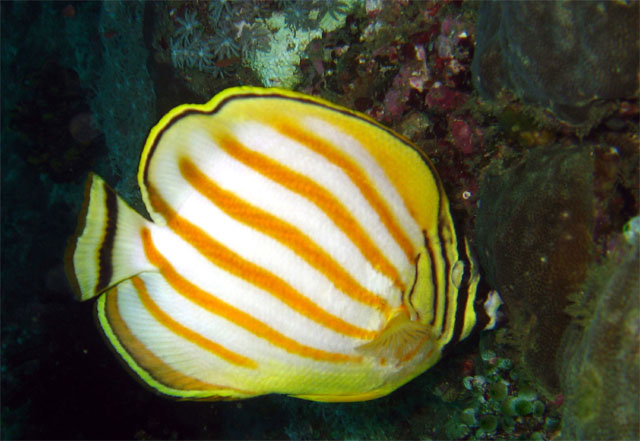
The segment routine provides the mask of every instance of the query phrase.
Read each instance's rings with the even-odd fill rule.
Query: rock
[[[504,301],[508,324],[520,354],[520,361],[525,371],[537,380],[548,394],[553,395],[559,392],[559,381],[555,368],[560,338],[571,320],[564,310],[568,303],[567,296],[577,289],[583,281],[592,256],[593,208],[593,161],[590,148],[578,146],[560,148],[554,146],[537,148],[528,152],[521,162],[508,168],[496,164],[486,173],[481,186],[480,201],[475,228],[478,256],[489,283],[499,291]]]
[[[639,2],[612,2],[608,1],[588,2],[550,2],[526,1],[522,2],[484,2],[480,8],[477,27],[476,46],[472,67],[474,85],[483,97],[494,100],[504,91],[509,91],[526,102],[536,104],[552,111],[561,121],[588,131],[613,109],[608,101],[620,98],[636,98],[639,90],[638,71],[640,47],[639,38]]]
[[[594,304],[590,316],[582,319],[583,326],[573,324],[565,335],[561,371],[562,389],[564,397],[562,439],[581,439],[600,440],[623,439],[640,439],[640,354],[640,306],[638,297],[640,290],[640,241],[636,235],[635,245],[628,245],[593,273],[585,287],[584,304]]]

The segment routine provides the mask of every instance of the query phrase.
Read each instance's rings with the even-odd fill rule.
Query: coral
[[[465,102],[468,97],[459,91],[445,86],[441,82],[436,82],[429,90],[425,98],[425,103],[428,108],[441,112],[449,112],[455,109]]]
[[[474,83],[483,97],[495,99],[506,89],[527,102],[536,104],[554,112],[559,119],[578,128],[581,132],[586,133],[614,109],[610,100],[637,97],[639,86],[637,74],[639,62],[639,2],[528,2],[522,3],[500,2],[484,2],[479,11],[476,50],[472,66]]]
[[[248,31],[243,30],[237,40],[240,48],[242,57],[246,59],[258,51],[265,52],[269,50],[271,32],[263,25],[255,22]]]
[[[617,237],[619,232],[630,218],[637,215],[640,207],[640,152],[638,148],[637,118],[631,133],[619,133],[606,135],[600,148],[596,149],[594,158],[595,172],[595,193],[598,199],[596,209],[596,224],[594,241],[599,244],[604,253],[608,252],[618,239]]]
[[[636,237],[640,236],[640,216],[634,216],[623,228],[623,235],[627,241],[632,242]]]
[[[184,17],[184,18],[177,17],[176,19],[179,25],[175,32],[175,38],[179,44],[187,43],[195,38],[198,32],[202,27],[201,23],[197,20],[195,11],[186,11]]]
[[[294,32],[298,30],[308,31],[314,28],[324,27],[322,21],[326,18],[337,22],[343,20],[345,15],[353,9],[353,1],[337,0],[298,0],[296,1],[289,1],[279,2],[280,10],[283,11],[285,24]]]
[[[564,354],[561,365],[561,377],[564,397],[562,439],[640,439],[640,433],[640,355],[640,307],[637,294],[640,290],[640,235],[628,234],[631,243],[621,245],[591,276],[582,290],[582,298],[578,306],[582,305],[582,315],[566,333],[564,341]]]
[[[501,138],[507,142],[513,144],[517,144],[524,147],[531,147],[553,143],[555,135],[554,132],[544,127],[543,121],[540,121],[521,106],[514,103],[502,107],[486,109],[488,113],[497,112],[493,115],[496,119],[494,130],[499,133]]]
[[[234,38],[228,35],[216,35],[211,41],[210,45],[213,49],[213,55],[218,59],[222,59],[234,57],[239,55],[240,49]]]
[[[292,88],[299,79],[297,71],[301,55],[311,40],[321,38],[323,32],[343,25],[346,13],[353,9],[358,0],[305,1],[293,2],[269,2],[254,0],[233,1],[229,0],[214,0],[207,3],[206,8],[197,3],[185,2],[181,7],[167,10],[173,22],[171,35],[160,37],[159,48],[168,49],[171,62],[178,71],[194,70],[217,77],[224,77],[240,65],[248,65],[262,81],[263,85],[278,85]],[[190,75],[184,72],[185,78],[191,79]]]
[[[217,26],[222,16],[223,17],[229,17],[232,13],[232,2],[229,0],[211,0],[208,5],[208,18],[209,24],[213,27]]]
[[[321,39],[324,33],[332,32],[344,26],[346,19],[343,13],[356,9],[362,4],[361,0],[351,0],[347,2],[336,0],[329,1],[309,2],[304,1],[292,3],[266,20],[267,27],[272,31],[268,51],[257,51],[247,59],[249,65],[265,86],[275,86],[289,88],[293,88],[301,82],[300,63],[310,43],[314,40]]]
[[[498,356],[493,350],[485,348],[481,351],[475,374],[463,378],[462,383],[466,391],[453,402],[459,410],[450,417],[445,426],[447,439],[530,439],[540,436],[544,439],[552,437],[558,428],[559,416],[553,404],[541,397],[537,391],[522,378],[521,374],[510,359]],[[485,338],[488,341],[493,340],[490,336]]]
[[[449,122],[449,128],[454,144],[463,154],[468,155],[473,152],[474,148],[482,137],[482,132],[474,125],[472,121],[469,121],[470,118],[460,118],[451,116],[448,120]]]
[[[521,354],[517,359],[525,365],[525,371],[542,383],[548,394],[553,395],[559,392],[559,383],[555,369],[560,338],[570,321],[564,310],[568,302],[568,296],[583,283],[594,248],[592,240],[594,225],[593,166],[592,148],[585,146],[564,147],[549,146],[531,150],[519,164],[506,168],[495,162],[483,179],[475,228],[478,256],[490,284],[498,289],[504,301],[512,337]]]
[[[194,36],[192,40],[171,40],[171,57],[173,65],[178,69],[193,68],[198,69],[199,71],[212,73],[215,76],[219,76],[222,71],[217,67],[216,63],[221,52],[230,50],[225,46],[217,45],[211,40],[203,40],[199,33]]]
[[[487,161],[485,135],[473,110],[476,100],[470,100],[472,88],[470,63],[473,54],[475,9],[471,2],[402,1],[394,0],[376,1],[365,1],[365,16],[360,10],[347,16],[348,26],[324,35],[322,40],[309,46],[302,67],[304,91],[320,95],[365,113],[413,139],[436,163],[454,207],[470,212],[477,200],[475,170],[481,169]]]
[[[182,69],[186,67],[193,67],[195,64],[195,59],[191,56],[191,52],[188,48],[184,46],[184,41],[179,39],[172,39],[170,45],[171,54],[171,58],[173,65],[177,68]]]
[[[245,58],[260,50],[268,49],[266,42],[269,31],[258,20],[261,14],[270,13],[269,4],[265,2],[216,0],[208,3],[205,7],[195,3],[187,2],[178,9],[168,9],[165,13],[173,20],[172,31],[168,37],[161,36],[161,41],[169,41],[169,45],[160,43],[158,47],[168,46],[169,57],[174,68],[182,73],[187,78],[192,78],[186,71],[197,71],[215,77],[224,77],[229,75],[240,61],[240,57]]]
[[[340,20],[352,10],[352,5],[348,2],[344,0],[335,0],[331,1],[321,0],[315,2],[318,8],[318,17],[322,18],[328,16],[337,21]]]
[[[177,8],[166,7],[163,16],[169,19],[166,29],[158,30],[156,48],[165,53],[164,58],[189,82],[193,82],[195,71],[216,77],[223,77],[246,66],[253,70],[264,85],[278,85],[292,88],[299,79],[298,67],[303,53],[310,41],[321,38],[323,31],[329,31],[344,25],[346,13],[354,9],[360,0],[303,1],[295,2],[271,2],[256,0],[213,0],[205,4],[190,2],[179,3]],[[200,76],[194,80],[206,82],[207,76]]]

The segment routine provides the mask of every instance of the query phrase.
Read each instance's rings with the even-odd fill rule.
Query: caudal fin
[[[79,300],[87,300],[103,292],[114,285],[143,271],[154,270],[153,266],[145,256],[140,235],[141,228],[151,223],[135,211],[100,177],[92,174],[89,178],[83,210],[81,214],[77,232],[70,240],[67,252],[67,271],[69,279],[74,287]]]

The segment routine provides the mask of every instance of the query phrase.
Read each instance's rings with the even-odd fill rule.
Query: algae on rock
[[[564,398],[562,439],[640,439],[640,298],[640,239],[636,236],[633,245],[625,246],[619,257],[613,257],[594,272],[585,286],[584,298],[595,307],[589,320],[581,319],[582,324],[572,324],[566,333],[563,344],[564,350],[561,366],[561,379]]]
[[[621,98],[637,98],[639,88],[638,71],[640,46],[638,19],[639,15],[638,2],[607,2],[603,1],[581,2],[552,2],[525,1],[521,2],[483,2],[479,12],[475,53],[472,68],[475,87],[486,98],[496,99],[503,90],[509,90],[526,102],[536,104],[550,110],[561,120],[586,132],[616,107],[609,101]]]

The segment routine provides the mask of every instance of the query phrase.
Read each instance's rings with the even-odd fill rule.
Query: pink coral
[[[463,154],[468,155],[472,153],[478,139],[482,134],[480,130],[476,128],[474,124],[470,123],[465,119],[456,117],[450,117],[448,121],[449,130],[453,139],[455,145]]]
[[[440,82],[435,82],[427,94],[425,100],[425,104],[431,109],[447,112],[454,110],[466,101],[468,97],[467,95],[463,93],[445,86]]]
[[[412,49],[415,53],[415,58],[402,65],[392,84],[392,88],[388,90],[384,98],[385,120],[395,120],[402,116],[405,110],[406,104],[413,89],[421,94],[430,80],[430,75],[426,63],[426,52],[423,46],[415,44]]]

